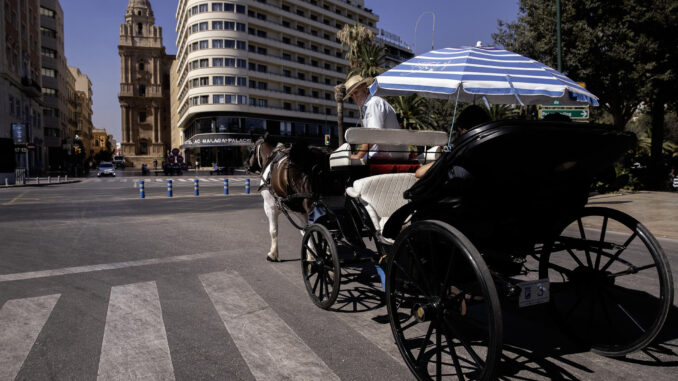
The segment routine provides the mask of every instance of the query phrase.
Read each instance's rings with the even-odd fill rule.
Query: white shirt
[[[398,122],[395,111],[390,104],[380,97],[370,95],[364,103],[361,111],[363,116],[362,123],[363,127],[368,128],[397,129],[401,128]],[[387,159],[408,159],[407,145],[383,145],[374,144],[368,153],[368,158]]]

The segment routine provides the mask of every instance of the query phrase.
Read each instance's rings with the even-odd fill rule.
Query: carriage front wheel
[[[337,247],[332,235],[328,229],[322,225],[318,224],[314,224],[309,227],[304,235],[302,240],[301,259],[302,273],[305,285],[308,293],[314,303],[321,308],[326,309],[333,305],[337,298],[340,287],[340,267]]]
[[[496,289],[490,273],[483,259],[475,247],[461,232],[444,222],[427,220],[415,222],[399,234],[388,261],[386,288],[387,309],[393,334],[400,352],[409,368],[419,380],[438,379],[453,379],[457,380],[476,379],[487,380],[493,378],[493,372],[501,354],[502,332],[502,316]]]
[[[647,228],[632,217],[622,212],[608,208],[592,207],[585,208],[582,214],[569,223],[554,241],[546,244],[541,255],[539,269],[540,278],[548,278],[551,286],[551,304],[556,317],[568,334],[578,341],[591,347],[593,351],[606,356],[622,356],[645,347],[659,334],[673,301],[673,282],[668,262],[662,248]]]

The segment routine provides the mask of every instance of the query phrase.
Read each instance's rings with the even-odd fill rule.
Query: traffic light
[[[328,146],[330,145],[331,139],[331,135],[327,134],[325,136],[325,145]]]

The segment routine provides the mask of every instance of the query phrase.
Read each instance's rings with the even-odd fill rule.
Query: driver
[[[371,95],[368,86],[372,84],[373,78],[364,78],[359,75],[353,75],[345,83],[346,91],[345,102],[349,97],[361,108],[362,126],[366,128],[393,129],[400,129],[396,114],[393,108],[387,101],[380,97]],[[366,156],[370,159],[394,159],[399,160],[408,158],[407,147],[398,145],[372,144],[362,144],[356,154],[351,155],[352,158],[362,158]]]

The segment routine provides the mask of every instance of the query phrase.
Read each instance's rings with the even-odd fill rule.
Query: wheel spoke
[[[320,287],[318,291],[318,296],[320,301],[322,302],[324,299],[324,285],[325,281],[322,272],[320,272],[318,277],[320,281]]]
[[[305,248],[306,248],[306,250],[310,252],[316,260],[320,258],[319,257],[317,253],[307,244]],[[304,259],[303,257],[303,260],[306,260],[306,256],[307,257],[306,255]]]
[[[573,270],[568,269],[559,265],[557,265],[553,263],[549,263],[548,266],[548,267],[557,271],[561,274],[564,274],[568,276],[569,279],[571,274],[572,274]]]
[[[569,254],[575,261],[579,266],[584,267],[585,267],[584,265],[578,258],[570,248],[566,247],[565,249]]]
[[[330,297],[329,287],[326,278],[323,283],[324,283],[324,288],[326,296],[327,299],[331,298]],[[324,277],[325,276],[328,274],[324,273]]]
[[[406,241],[406,245],[412,258],[412,261],[414,264],[418,273],[419,273],[422,281],[425,285],[426,289],[430,291],[426,293],[430,295],[432,288],[428,282],[428,278],[426,273],[423,269],[422,263],[420,261],[417,255],[415,250],[413,248],[409,237]]]
[[[628,238],[622,246],[609,260],[600,270],[603,271],[607,270],[612,264],[613,262],[617,260],[622,253],[635,238],[638,234],[634,231],[632,235]]]
[[[445,338],[447,342],[450,349],[450,352],[453,362],[455,368],[460,381],[465,381],[465,377],[464,377],[460,362],[452,339],[450,339],[450,335],[447,329],[444,332]]]
[[[641,271],[648,269],[657,267],[656,263],[643,266],[639,267],[634,266],[626,270],[611,274],[608,275],[608,277],[612,277],[614,278],[625,275],[635,274]]]
[[[468,342],[460,332],[454,328],[452,324],[450,324],[447,320],[443,319],[444,323],[453,335],[457,338],[467,351],[474,361],[479,368],[483,367],[484,363],[482,360],[471,346],[470,342]]]
[[[438,380],[442,380],[442,356],[441,335],[439,326],[436,330],[436,379]]]
[[[320,280],[320,276],[318,274],[318,277],[316,279],[312,288],[312,293],[315,295],[318,284]]]
[[[577,221],[579,229],[580,234],[582,239],[585,240],[587,239],[586,236],[581,218],[578,218]],[[584,250],[586,255],[587,263],[589,267],[593,267],[592,261],[591,258],[588,247],[584,245]]]
[[[603,251],[603,244],[605,237],[607,226],[608,221],[608,217],[604,215],[603,225],[601,229],[601,233],[599,242],[600,242],[599,250],[596,254],[595,269],[598,270],[600,265],[601,254]]]
[[[605,290],[606,296],[610,298],[615,304],[628,318],[642,333],[646,333],[646,329],[642,327],[638,321],[623,307],[621,303],[616,296],[613,295],[613,293],[606,289]]]
[[[419,290],[425,297],[430,298],[430,294],[426,291],[421,288],[417,282],[413,280],[411,276],[398,264],[394,258],[393,263],[400,272],[406,277],[407,277],[410,282],[415,285],[415,287],[419,289]]]
[[[447,290],[446,290],[452,271],[453,266],[454,268],[454,259],[456,255],[455,255],[457,251],[453,250],[451,254],[449,256],[449,260],[445,276],[440,288],[439,294],[442,298],[443,297],[447,294]]]
[[[430,339],[430,337],[432,333],[433,328],[433,324],[432,321],[429,325],[424,341],[423,341],[417,356],[416,363],[417,366],[420,366],[423,355]],[[405,330],[401,329],[401,332]]]

